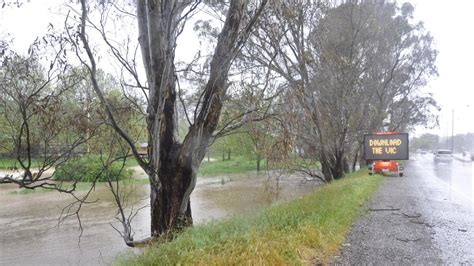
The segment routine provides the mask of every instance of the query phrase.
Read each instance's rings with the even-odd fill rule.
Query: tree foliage
[[[342,177],[347,166],[349,155],[358,153],[363,134],[380,130],[403,131],[414,125],[425,123],[431,119],[431,109],[437,107],[432,97],[424,94],[420,91],[429,77],[437,74],[435,65],[436,53],[433,47],[432,38],[425,30],[422,23],[414,22],[412,16],[413,9],[408,3],[400,7],[395,3],[377,2],[345,2],[333,7],[326,3],[309,1],[301,1],[297,6],[284,2],[275,2],[265,13],[260,28],[251,40],[252,45],[248,52],[260,64],[267,65],[285,79],[288,88],[285,96],[293,104],[288,104],[284,112],[298,136],[298,142],[307,152],[311,152],[321,162],[322,172],[320,178],[326,181]]]

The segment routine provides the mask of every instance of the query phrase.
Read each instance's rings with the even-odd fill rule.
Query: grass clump
[[[99,156],[89,155],[80,157],[80,158],[68,161],[57,167],[54,175],[54,179],[60,181],[94,182],[92,181],[104,182],[109,180],[113,181],[125,179],[129,175],[128,171],[122,168],[121,162],[115,162],[105,168]]]
[[[233,265],[237,264],[256,265],[306,264],[315,262],[328,263],[338,250],[344,239],[345,235],[360,212],[360,207],[371,195],[383,177],[379,175],[368,177],[366,170],[354,173],[343,179],[335,181],[318,189],[313,193],[292,201],[272,206],[250,216],[235,217],[224,221],[195,226],[178,235],[173,241],[157,243],[145,249],[144,254],[119,261],[125,265],[174,265],[178,264],[189,265]]]

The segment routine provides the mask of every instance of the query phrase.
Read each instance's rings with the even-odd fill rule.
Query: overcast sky
[[[431,81],[425,89],[426,92],[432,92],[435,98],[442,107],[440,114],[440,127],[430,130],[419,128],[417,134],[431,132],[442,136],[451,134],[452,124],[452,113],[454,109],[454,133],[474,132],[474,87],[472,79],[474,78],[474,37],[473,33],[474,19],[474,1],[470,0],[409,0],[415,7],[415,19],[423,21],[426,27],[434,36],[436,47],[439,52],[437,63],[439,73],[439,77]],[[32,0],[19,9],[15,8],[0,9],[0,37],[4,37],[8,32],[15,39],[14,49],[18,51],[26,51],[30,43],[38,36],[44,34],[48,24],[51,21],[59,27],[64,19],[57,14],[57,7],[63,0]],[[179,49],[178,53],[186,51],[192,54],[191,49]]]
[[[436,47],[439,51],[437,62],[439,74],[438,78],[430,82],[427,89],[433,92],[435,98],[440,104],[443,109],[440,113],[440,129],[434,130],[434,132],[442,136],[451,134],[452,111],[454,108],[454,134],[470,132],[474,132],[474,87],[473,83],[474,73],[474,37],[473,33],[474,19],[474,1],[470,0],[453,0],[449,1],[435,0],[413,0],[409,1],[415,6],[415,18],[424,22],[426,27],[433,35],[436,43]]]

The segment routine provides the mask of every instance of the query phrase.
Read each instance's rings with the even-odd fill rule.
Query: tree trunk
[[[260,170],[261,159],[259,158],[257,158],[256,162],[257,168],[257,172],[261,171]]]
[[[353,172],[356,171],[356,167],[359,155],[359,148],[358,148],[355,153],[353,160],[352,166],[352,170]]]
[[[152,236],[155,237],[173,230],[178,229],[178,230],[193,224],[190,202],[189,198],[186,203],[187,207],[184,214],[180,213],[180,209],[183,203],[183,197],[186,191],[187,185],[193,177],[188,174],[186,174],[180,169],[176,169],[180,172],[171,171],[170,169],[160,171],[163,176],[174,177],[165,179],[172,180],[174,181],[163,183],[160,189],[156,189],[156,186],[151,186],[152,189],[151,194],[151,224]]]
[[[325,183],[326,182],[331,182],[333,179],[330,162],[329,161],[325,152],[323,151],[320,152],[320,157],[321,171],[323,175]]]
[[[332,175],[334,179],[339,179],[343,177],[344,175],[344,161],[342,155],[338,153],[335,157],[335,160],[331,168]]]
[[[350,167],[348,161],[346,157],[344,157],[343,161],[344,173],[349,173],[350,171]]]
[[[190,128],[182,143],[178,142],[178,136],[176,102],[176,79],[174,65],[174,57],[177,33],[181,19],[181,14],[187,5],[178,5],[172,1],[159,2],[138,0],[137,11],[140,34],[139,38],[150,91],[147,122],[152,156],[149,162],[150,166],[147,172],[150,178],[151,194],[151,228],[152,236],[158,236],[173,230],[192,225],[193,221],[191,213],[190,196],[196,184],[196,174],[200,164],[204,158],[208,144],[217,126],[222,107],[222,101],[225,96],[227,85],[227,75],[232,62],[239,50],[241,43],[250,32],[251,26],[242,30],[241,26],[248,1],[235,0],[231,1],[224,25],[218,39],[210,65],[208,80],[199,103],[200,108],[194,124]],[[254,18],[260,15],[267,1],[263,1]],[[225,160],[225,151],[223,151],[223,160]]]
[[[326,182],[330,182],[335,179],[339,179],[343,177],[344,177],[344,158],[343,153],[342,151],[334,152],[337,154],[328,156],[328,154],[324,151],[320,151],[320,156],[321,170],[323,175]]]
[[[231,160],[231,149],[228,149],[228,160]]]

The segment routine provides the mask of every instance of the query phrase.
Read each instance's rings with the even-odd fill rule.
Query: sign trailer
[[[390,132],[379,132],[381,133],[369,134],[364,135],[364,156],[365,160],[373,161],[373,163],[369,164],[369,174],[380,173],[393,172],[397,173],[400,177],[403,176],[403,168],[398,162],[390,160],[409,160],[409,142],[408,133]]]

